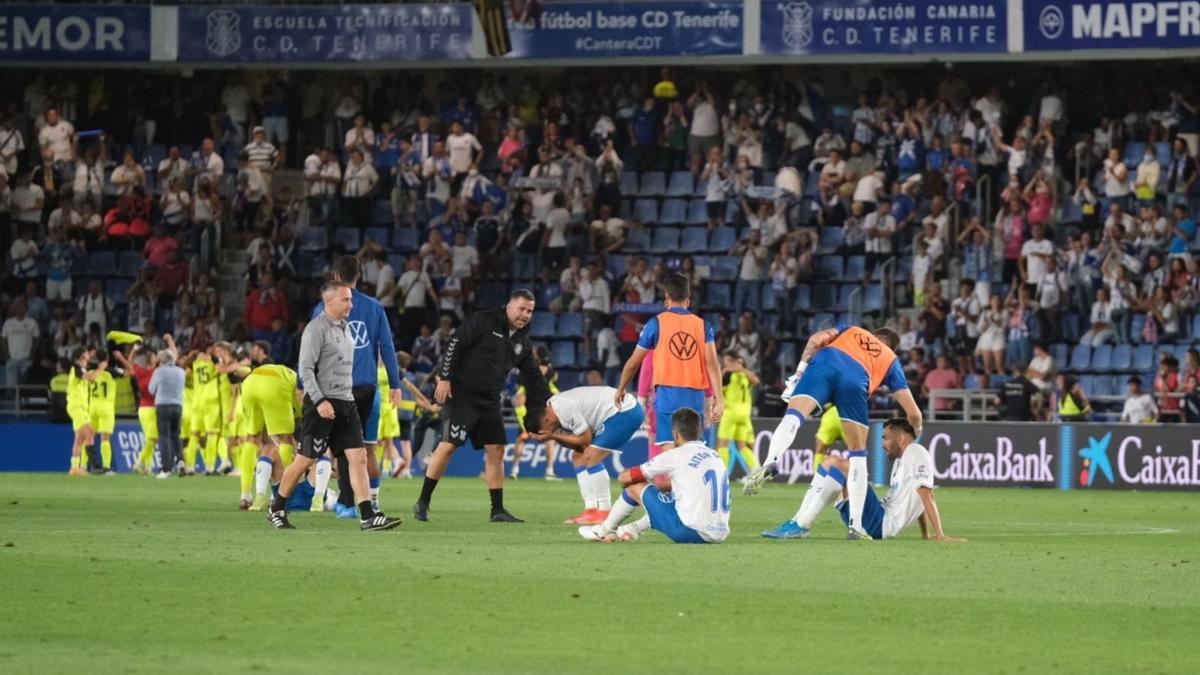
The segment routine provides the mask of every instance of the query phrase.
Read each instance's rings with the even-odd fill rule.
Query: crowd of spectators
[[[361,289],[381,300],[402,348],[429,362],[462,315],[505,296],[510,284],[534,285],[542,310],[580,319],[577,335],[550,331],[540,337],[575,343],[551,354],[565,369],[593,367],[607,374],[627,355],[669,272],[682,271],[695,281],[697,308],[712,320],[722,350],[733,349],[777,387],[809,330],[839,319],[897,323],[916,390],[999,387],[1019,371],[1052,401],[1056,374],[1070,369],[1058,345],[1184,344],[1200,299],[1194,211],[1200,127],[1196,92],[1137,83],[1127,97],[1110,100],[1050,73],[1033,87],[998,71],[878,70],[866,77],[748,68],[726,71],[650,68],[529,73],[388,71],[376,76],[277,77],[267,73],[201,73],[191,87],[162,76],[32,75],[0,117],[0,235],[8,254],[3,297],[8,380],[115,327],[153,336],[168,332],[195,345],[222,338],[267,338],[287,355],[307,313],[314,284],[335,254],[356,253],[364,263]],[[243,307],[224,306],[211,281],[219,246],[248,252]],[[876,287],[889,302],[843,302]],[[1188,393],[1186,376],[1161,395]],[[832,287],[834,303],[814,301]]]

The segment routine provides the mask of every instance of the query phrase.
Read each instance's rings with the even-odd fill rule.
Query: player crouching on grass
[[[602,523],[608,517],[611,506],[609,476],[603,462],[607,453],[618,452],[640,428],[644,419],[644,411],[634,396],[625,394],[619,407],[615,404],[616,389],[604,386],[577,387],[550,397],[544,409],[532,409],[526,413],[524,424],[531,437],[540,442],[556,442],[573,450],[572,459],[584,504],[584,512],[563,524],[594,525]]]
[[[917,442],[914,430],[908,421],[894,417],[884,423],[883,447],[893,464],[888,494],[881,503],[872,488],[867,490],[862,520],[864,529],[874,539],[888,539],[896,537],[915,520],[919,523],[923,538],[944,541],[966,541],[945,535],[933,491],[934,465],[929,451]],[[836,507],[845,523],[849,524],[849,504],[846,499],[845,476],[849,470],[849,461],[839,457],[829,457],[820,466],[795,517],[774,530],[763,532],[762,536],[770,538],[806,538],[815,520],[826,506],[841,498]]]
[[[580,527],[579,532],[584,539],[592,541],[636,540],[646,530],[652,528],[660,531],[675,543],[720,543],[729,535],[730,500],[729,485],[724,465],[716,452],[701,442],[702,422],[700,413],[684,407],[670,417],[674,447],[642,465],[623,471],[618,479],[626,488],[604,522],[600,525]],[[647,516],[629,525],[620,524],[633,513],[638,504],[645,506]],[[669,480],[655,479],[663,475]]]

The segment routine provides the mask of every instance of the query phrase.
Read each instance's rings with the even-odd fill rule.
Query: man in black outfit
[[[1006,421],[1034,421],[1033,403],[1032,399],[1038,391],[1036,386],[1025,376],[1025,364],[1016,364],[1012,369],[1012,378],[1003,384],[1003,412],[1002,419]]]
[[[519,381],[527,390],[527,406],[532,410],[544,406],[549,397],[549,389],[534,357],[527,329],[536,302],[530,290],[516,289],[504,307],[475,313],[460,325],[450,339],[437,372],[439,380],[434,397],[443,406],[441,440],[428,460],[421,494],[413,509],[416,520],[426,521],[432,495],[455,450],[469,439],[476,450],[483,446],[485,453],[485,475],[491,499],[491,522],[524,522],[505,511],[503,504],[503,455],[507,437],[500,409],[500,395],[505,379],[513,368],[519,369]]]

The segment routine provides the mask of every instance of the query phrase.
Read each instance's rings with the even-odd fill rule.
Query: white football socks
[[[585,509],[592,509],[596,508],[595,498],[592,494],[591,477],[587,470],[587,467],[581,466],[575,467],[577,481],[579,485],[580,494],[583,499]]]
[[[814,521],[825,508],[836,500],[841,493],[845,479],[840,470],[833,466],[828,471],[823,467],[819,467],[800,508],[793,519],[798,525],[810,530]]]
[[[602,511],[609,511],[612,506],[612,501],[610,489],[610,478],[607,470],[603,464],[599,464],[589,469],[589,474],[592,490],[592,496],[595,501],[595,508]]]
[[[324,498],[331,478],[332,470],[332,464],[329,458],[325,456],[321,456],[317,461],[315,470],[316,476],[314,503],[324,503]]]
[[[804,415],[794,408],[789,408],[779,423],[772,436],[769,445],[769,453],[763,465],[776,463],[781,455],[791,447],[797,433],[805,420]]]
[[[269,489],[273,467],[273,463],[271,459],[264,456],[260,456],[257,461],[255,468],[255,495],[267,495]]]
[[[626,491],[622,491],[621,497],[613,504],[605,521],[602,526],[606,531],[611,532],[615,531],[619,525],[632,514],[638,505]]]
[[[867,490],[869,489],[868,483],[866,450],[850,450],[849,455],[849,473],[846,484],[849,504],[849,524],[851,528],[863,530],[862,518]]]
[[[651,528],[651,522],[648,514],[644,514],[641,518],[626,526],[630,529],[633,530],[639,535],[644,533]]]

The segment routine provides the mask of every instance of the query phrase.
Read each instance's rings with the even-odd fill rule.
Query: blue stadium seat
[[[563,391],[575,388],[582,385],[582,372],[572,369],[565,370],[557,370],[558,377],[557,382],[559,389]]]
[[[1083,375],[1078,378],[1079,383],[1083,389],[1086,395],[1090,398],[1096,395],[1096,378],[1091,375]]]
[[[829,312],[835,309],[837,301],[837,286],[834,284],[821,283],[812,287],[811,300],[812,298],[811,308],[819,312]]]
[[[819,194],[819,180],[820,172],[817,170],[813,170],[808,173],[807,179],[804,183],[803,197],[813,199],[818,198]]]
[[[1071,342],[1077,342],[1081,336],[1080,325],[1080,317],[1078,313],[1072,312],[1065,312],[1062,316],[1060,320],[1063,336],[1067,340]]]
[[[695,188],[692,193],[692,196],[702,198],[707,197],[707,192],[708,180],[702,178],[695,181]]]
[[[558,316],[557,333],[560,337],[582,338],[584,331],[583,317],[580,313],[569,312]]]
[[[673,227],[668,227],[660,226],[655,229],[651,252],[660,254],[677,253],[680,249],[680,229]]]
[[[339,246],[348,253],[356,251],[361,247],[361,235],[360,230],[356,227],[339,227],[334,231],[333,244]]]
[[[739,259],[732,256],[714,256],[711,268],[711,278],[717,280],[732,280],[737,277],[739,269]]]
[[[301,246],[302,250],[315,252],[327,250],[329,245],[328,240],[328,232],[326,228],[318,227],[308,227],[303,231]]]
[[[548,338],[556,335],[556,323],[554,315],[547,311],[538,311],[533,314],[530,324],[530,336],[534,338]]]
[[[839,279],[843,277],[844,269],[844,260],[841,256],[833,255],[819,256],[816,261],[816,276],[832,279]]]
[[[403,228],[392,231],[391,248],[403,252],[416,252],[419,248],[419,242],[418,233],[415,228]],[[396,270],[398,276],[401,270]]]
[[[836,308],[837,312],[849,312],[851,308],[850,304],[852,296],[857,292],[859,293],[859,301],[861,301],[861,286],[858,284],[844,284],[839,287],[838,298]],[[854,323],[852,320],[850,321],[845,321],[845,323]]]
[[[1131,141],[1126,143],[1123,155],[1123,161],[1129,169],[1135,169],[1140,162],[1144,155],[1146,147],[1146,143],[1141,141]]]
[[[1179,362],[1181,371],[1186,367],[1187,351],[1193,347],[1189,344],[1176,344],[1172,350],[1172,353]]]
[[[300,279],[309,279],[316,276],[316,266],[317,256],[311,252],[302,251],[298,251],[295,258],[296,276]]]
[[[1191,324],[1191,335],[1194,340],[1200,341],[1200,313],[1193,316]]]
[[[1142,344],[1142,332],[1145,324],[1146,318],[1145,314],[1138,313],[1133,315],[1131,322],[1130,336],[1133,342],[1137,344]]]
[[[648,171],[641,176],[641,181],[638,195],[644,197],[659,197],[665,195],[666,191],[666,177],[664,173],[660,171]]]
[[[1099,375],[1094,377],[1093,384],[1093,388],[1089,395],[1094,397],[1097,396],[1112,396],[1118,393],[1113,388],[1113,378],[1108,375]]]
[[[687,215],[688,203],[681,199],[669,199],[664,202],[660,218],[660,222],[667,224],[678,225],[684,224],[687,220]]]
[[[708,250],[708,232],[706,228],[702,227],[687,227],[683,231],[679,250],[684,253],[700,253]]]
[[[687,214],[684,223],[687,225],[706,225],[708,221],[706,204],[703,199],[695,199],[689,202]]]
[[[963,387],[966,389],[980,389],[985,388],[979,375],[975,373],[968,373],[963,379]]]
[[[811,311],[812,307],[812,297],[811,286],[804,284],[798,284],[795,290],[794,301],[793,307],[796,311],[803,312]]]
[[[620,174],[619,188],[622,195],[628,197],[637,195],[638,191],[638,181],[636,172],[626,171]]]
[[[715,282],[711,281],[705,284],[704,301],[705,307],[720,308],[728,308],[732,306],[732,294],[731,285],[727,283]]]
[[[390,228],[386,227],[371,227],[366,230],[366,237],[378,245],[388,248],[390,244]]]
[[[865,288],[862,308],[865,313],[878,313],[884,310],[884,302],[883,287],[878,284],[871,284]]]
[[[1115,346],[1113,350],[1111,366],[1112,370],[1123,373],[1130,372],[1133,370],[1133,348],[1131,344],[1123,343]]]
[[[1060,368],[1068,362],[1069,354],[1069,346],[1064,343],[1055,343],[1050,345],[1049,351],[1056,364],[1058,364]]]
[[[633,210],[633,199],[627,198],[622,198],[620,202],[618,217],[627,220],[632,218]]]
[[[124,251],[119,255],[118,262],[118,273],[122,276],[132,277],[136,276],[145,264],[145,260],[139,251]]]
[[[1140,373],[1155,369],[1156,365],[1154,346],[1149,345],[1138,345],[1134,351],[1133,364],[1133,371]],[[1143,386],[1148,386],[1149,382],[1143,382]]]
[[[776,297],[776,292],[772,283],[768,282],[762,285],[761,292],[761,306],[764,313],[769,310],[773,311],[775,309]]]
[[[576,365],[576,346],[573,341],[559,341],[552,342],[551,351],[551,361],[557,367],[572,367]]]
[[[857,255],[853,255],[845,258],[845,268],[841,278],[848,281],[862,281],[866,276],[866,261],[865,256]]]
[[[375,200],[372,214],[371,225],[378,226],[392,226],[394,223],[390,200]]]
[[[831,254],[836,252],[842,245],[844,241],[844,233],[842,229],[837,227],[825,227],[821,229],[819,239],[819,252],[823,254]]]
[[[720,253],[726,253],[732,249],[737,240],[737,232],[734,227],[726,226],[719,226],[713,229],[708,248],[709,252]]]
[[[126,301],[126,294],[128,290],[132,285],[133,281],[123,278],[114,278],[109,280],[104,284],[105,294],[114,304],[124,304]]]
[[[810,321],[810,333],[814,333],[825,329],[835,327],[836,323],[836,316],[832,313],[824,312],[814,315]]]
[[[658,204],[656,200],[652,198],[640,198],[635,201],[632,218],[644,224],[655,224],[659,222],[658,208]]]
[[[692,175],[690,171],[676,171],[671,174],[669,183],[666,193],[667,197],[688,197],[692,195],[695,187],[693,181]]]
[[[630,252],[640,252],[649,250],[651,243],[651,239],[650,230],[645,227],[631,227],[626,234],[626,240],[623,249]]]
[[[1063,202],[1062,209],[1060,218],[1060,222],[1064,224],[1076,224],[1082,222],[1083,216],[1080,206],[1071,199],[1067,199]]]
[[[110,276],[115,275],[117,270],[116,257],[112,251],[94,251],[88,258],[88,273],[95,276]]]
[[[1093,347],[1090,365],[1090,370],[1097,373],[1110,371],[1113,367],[1112,359],[1113,351],[1112,345],[1108,344],[1103,344],[1098,346]]]
[[[1166,141],[1160,141],[1155,143],[1155,150],[1157,159],[1164,168],[1172,157],[1172,150],[1171,143]],[[1165,179],[1166,174],[1165,170],[1162,173]]]
[[[555,282],[550,282],[540,286],[537,291],[537,306],[548,307],[552,301],[561,295],[561,288],[559,284]]]
[[[1089,345],[1080,344],[1075,346],[1072,352],[1068,367],[1069,370],[1077,372],[1084,372],[1090,367],[1091,349]]]
[[[624,256],[616,255],[611,255],[606,258],[606,270],[613,280],[617,280],[626,275],[627,271],[626,262]]]
[[[397,278],[405,272],[406,268],[407,255],[398,253],[388,253],[387,258],[388,263],[392,268],[394,273]]]
[[[775,362],[781,371],[789,373],[793,371],[798,360],[796,343],[792,341],[784,341],[779,344],[778,354]],[[796,329],[793,325],[789,330]]]

